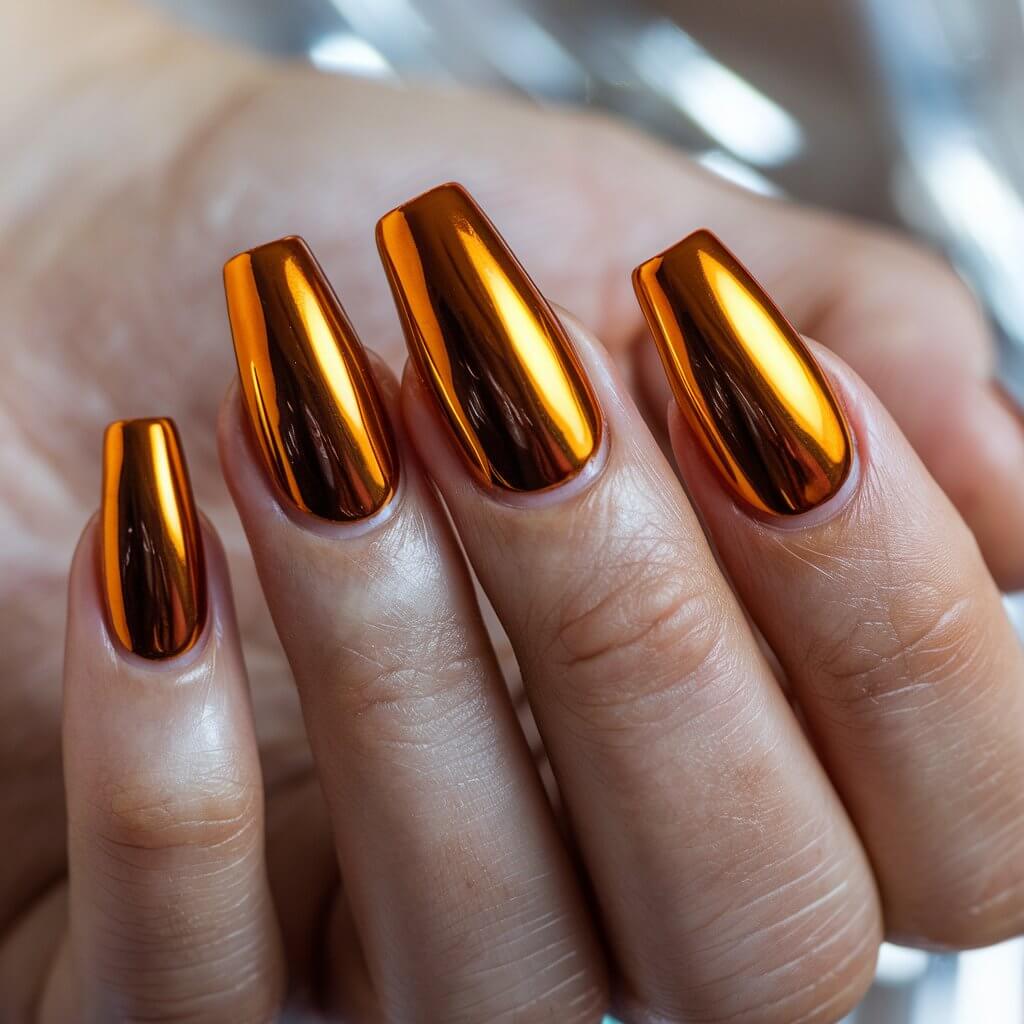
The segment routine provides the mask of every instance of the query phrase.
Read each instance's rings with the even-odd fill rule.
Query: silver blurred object
[[[857,213],[892,217],[884,185],[888,143],[878,129],[879,144],[864,145],[881,121],[877,97],[864,95],[867,78],[855,44],[860,17],[846,0],[823,6],[818,0],[787,0],[785,19],[774,5],[749,4],[749,0],[629,0],[476,0],[470,8],[461,0],[298,0],[287,5],[271,0],[152,0],[203,27],[278,53],[305,56],[325,71],[404,80],[455,81],[512,91],[540,103],[576,103],[612,111],[693,152],[715,170],[761,191],[785,191]],[[852,117],[862,123],[852,132],[842,126]]]
[[[206,29],[275,53],[303,56],[325,71],[411,82],[420,79],[503,88],[542,104],[554,101],[593,106],[620,114],[689,151],[712,171],[765,194],[786,193],[848,212],[911,227],[943,247],[984,301],[1003,342],[1003,381],[1024,403],[1024,136],[1019,127],[1024,98],[1024,0],[788,0],[785,5],[728,0],[478,0],[237,0],[150,0]],[[933,956],[884,944],[874,986],[863,1004],[844,1024],[1024,1024],[1024,940],[957,956]],[[1018,630],[1024,632],[1024,604],[1007,603]]]
[[[982,5],[963,0],[864,0],[866,18],[892,102],[892,120],[902,144],[903,159],[895,177],[897,198],[906,221],[942,244],[980,294],[1005,340],[1006,382],[1019,402],[1024,395],[1024,135],[1020,131],[1024,94],[1024,7],[1019,0],[988,0]]]

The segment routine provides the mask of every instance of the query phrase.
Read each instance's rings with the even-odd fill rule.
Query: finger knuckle
[[[903,580],[878,585],[854,609],[845,609],[832,618],[834,626],[809,643],[807,657],[817,697],[839,714],[847,725],[871,725],[880,719],[919,709],[969,693],[963,681],[985,679],[987,658],[984,631],[977,628],[984,619],[977,594],[969,588],[927,583],[916,572],[917,585],[909,589]],[[883,743],[889,734],[877,733],[877,738]]]
[[[347,681],[334,695],[339,707],[332,709],[349,723],[348,737],[353,744],[372,756],[403,749],[428,747],[440,756],[450,746],[448,761],[457,749],[461,757],[472,751],[474,738],[485,739],[490,714],[487,693],[488,662],[483,651],[453,622],[432,621],[427,628],[416,628],[391,642],[379,643],[372,652],[363,648],[345,657],[350,670],[338,673]]]
[[[434,975],[431,1005],[446,1006],[445,1020],[455,1024],[474,1024],[479,1021],[511,1020],[529,1022],[559,1021],[568,1024],[600,1024],[608,1007],[608,993],[602,967],[585,952],[586,946],[571,939],[569,924],[557,911],[546,910],[518,919],[511,930],[496,920],[468,937],[460,934],[445,960],[445,967]],[[555,935],[555,939],[538,946],[536,935]]]
[[[268,1024],[279,1019],[278,1015],[284,1001],[284,985],[282,979],[267,972],[261,974],[238,972],[232,963],[223,963],[221,979],[200,990],[192,990],[191,983],[183,979],[186,971],[174,971],[169,979],[167,969],[136,972],[127,977],[109,979],[119,992],[119,1020],[151,1022],[155,1024],[223,1024],[229,1020],[233,1024]]]
[[[964,280],[944,257],[923,245],[869,228],[850,228],[845,224],[838,229],[842,242],[840,248],[845,254],[845,280],[860,297],[860,314],[888,323],[890,335],[897,337],[901,331],[920,332],[921,316],[909,317],[906,311],[913,309],[926,314],[930,323],[941,324],[943,329],[929,339],[936,354],[940,354],[944,345],[949,352],[959,349],[962,356],[964,346],[989,356],[994,347],[980,304]]]
[[[830,913],[812,913],[816,908],[803,908],[803,915],[810,924],[803,939],[792,944],[789,955],[773,956],[775,963],[759,971],[757,978],[768,982],[762,998],[735,1019],[756,1024],[789,1024],[796,1021],[805,1024],[829,1024],[846,1016],[862,1001],[873,980],[880,939],[878,919],[867,906],[854,907],[835,901],[842,907],[841,914],[833,904]],[[774,929],[764,937],[786,948],[790,943]]]
[[[258,786],[244,779],[234,766],[226,764],[206,765],[198,758],[187,764],[168,764],[137,774],[129,781],[122,779],[107,786],[100,801],[98,832],[100,843],[142,856],[180,848],[226,848],[233,844],[254,844],[258,838],[262,796]]]
[[[682,698],[687,687],[718,677],[727,658],[724,631],[725,614],[715,587],[695,573],[682,571],[674,551],[662,552],[611,569],[596,579],[588,573],[568,587],[554,613],[545,655],[554,666],[566,699],[597,716],[632,717],[639,725],[649,715],[657,715],[667,698]]]
[[[819,706],[855,753],[871,758],[872,770],[892,786],[880,799],[897,803],[889,818],[876,807],[877,823],[867,820],[866,840],[874,850],[889,933],[906,943],[953,949],[989,944],[1024,932],[1024,793],[1009,781],[1018,744],[997,719],[1007,711],[1005,702],[994,700],[995,689],[1006,682],[995,652],[1002,644],[989,627],[993,620],[990,596],[966,578],[951,583],[947,572],[934,577],[916,565],[906,575],[915,580],[913,588],[893,578],[858,607],[832,617],[840,626],[810,649],[811,679]],[[906,796],[927,787],[944,792],[941,808]],[[879,822],[893,821],[898,814],[898,844]]]

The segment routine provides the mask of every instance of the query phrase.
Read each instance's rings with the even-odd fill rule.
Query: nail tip
[[[443,201],[446,196],[455,195],[475,212],[484,217],[482,209],[465,186],[455,181],[447,181],[424,190],[390,209],[376,221],[375,236],[378,249],[386,261],[394,243],[388,239],[389,229],[395,224],[408,222],[410,214],[421,211]]]
[[[296,234],[287,234],[239,251],[226,260],[222,269],[226,277],[230,269],[246,264],[251,265],[255,259],[266,257],[280,250],[292,253],[296,252],[312,257],[312,250],[303,237]]]
[[[106,425],[105,431],[118,430],[122,431],[144,426],[157,425],[163,426],[176,430],[176,424],[171,416],[162,416],[129,417],[114,419]]]
[[[463,200],[471,202],[475,208],[478,205],[467,187],[457,181],[449,180],[427,188],[398,204],[385,214],[382,220],[392,214],[404,211],[430,203],[445,196],[454,194]]]
[[[710,228],[700,227],[688,233],[652,256],[642,261],[633,270],[634,283],[641,279],[645,280],[657,272],[664,264],[693,251],[710,250],[733,255],[727,245]]]

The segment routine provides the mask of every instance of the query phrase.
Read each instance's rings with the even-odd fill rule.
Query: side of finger
[[[69,930],[46,987],[39,1016],[43,1022],[183,1019],[214,1022],[264,1022],[273,1018],[283,996],[283,969],[277,925],[265,874],[262,782],[244,668],[235,627],[225,560],[212,530],[199,527],[175,430],[169,420],[116,423],[106,433],[104,503],[100,520],[89,525],[80,543],[71,572],[64,689],[63,744],[69,830]]]

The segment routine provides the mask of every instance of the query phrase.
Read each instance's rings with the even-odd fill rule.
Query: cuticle
[[[383,505],[368,516],[352,520],[333,520],[299,508],[285,495],[281,493],[278,485],[273,481],[273,500],[288,521],[303,530],[328,539],[352,539],[363,536],[385,526],[392,517],[399,512],[406,499],[406,472],[399,468],[397,474],[397,481],[391,495]],[[396,441],[396,449],[401,450]]]
[[[602,427],[600,444],[577,473],[568,479],[543,489],[531,491],[515,491],[482,482],[475,470],[469,473],[471,488],[491,502],[520,511],[546,508],[571,499],[584,493],[601,477],[610,460],[610,451],[613,442],[607,421],[602,412]]]
[[[864,471],[863,446],[861,438],[866,432],[859,416],[854,415],[860,408],[851,406],[850,397],[840,382],[831,373],[825,372],[841,416],[846,425],[851,449],[851,458],[849,470],[837,491],[824,502],[806,512],[790,516],[769,516],[755,509],[747,514],[757,522],[771,529],[783,532],[791,532],[823,526],[831,522],[847,508],[860,489]]]
[[[858,440],[851,428],[851,459],[849,471],[837,491],[824,502],[813,508],[795,515],[772,515],[735,503],[746,516],[765,528],[781,532],[797,532],[826,525],[839,516],[850,504],[860,489],[863,475],[863,469]]]
[[[103,617],[104,625],[109,642],[116,652],[119,659],[134,668],[156,673],[165,672],[172,667],[176,671],[188,669],[201,659],[208,649],[211,636],[214,632],[212,603],[209,599],[209,584],[207,580],[207,594],[205,619],[193,642],[186,649],[171,655],[150,658],[126,648],[111,628],[107,608],[103,607]]]

